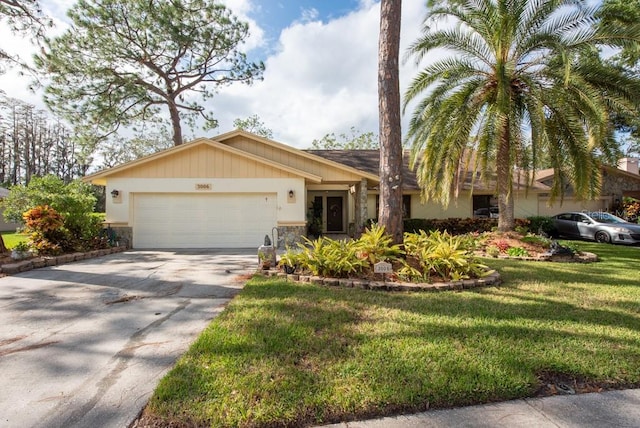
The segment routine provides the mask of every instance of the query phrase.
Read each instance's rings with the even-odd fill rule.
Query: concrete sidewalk
[[[623,428],[640,427],[640,389],[605,392],[523,399],[499,403],[450,409],[429,411],[417,414],[328,425],[324,427],[343,428],[381,428],[468,427],[481,428],[485,427],[552,428],[564,427],[597,428],[610,427]]]

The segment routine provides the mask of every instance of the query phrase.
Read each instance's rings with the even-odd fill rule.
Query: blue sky
[[[360,2],[356,0],[264,0],[253,2],[257,5],[247,14],[257,21],[265,31],[269,39],[277,39],[282,29],[285,28],[295,21],[312,18],[327,22],[345,15],[350,12],[357,9]]]

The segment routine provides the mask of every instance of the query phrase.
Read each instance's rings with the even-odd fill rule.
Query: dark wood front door
[[[339,196],[329,196],[326,198],[327,204],[327,232],[344,232],[343,207],[343,197]]]

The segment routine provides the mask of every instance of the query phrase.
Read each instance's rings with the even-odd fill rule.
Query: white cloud
[[[317,20],[319,16],[319,14],[318,10],[314,8],[309,8],[311,9],[306,9],[302,11],[301,18],[301,22],[311,22]]]
[[[306,22],[298,21],[282,31],[277,51],[266,60],[266,70],[263,81],[250,86],[232,86],[224,89],[212,101],[213,112],[220,120],[220,131],[230,131],[234,119],[258,114],[266,125],[273,129],[275,138],[285,143],[302,148],[309,147],[312,141],[332,132],[337,134],[348,131],[353,125],[363,132],[378,132],[377,57],[379,22],[379,4],[368,0],[363,0],[359,9],[346,16],[324,23],[317,21]],[[402,52],[418,37],[422,18],[426,12],[420,2],[405,2],[402,25]],[[401,66],[401,91],[416,70],[413,62]]]

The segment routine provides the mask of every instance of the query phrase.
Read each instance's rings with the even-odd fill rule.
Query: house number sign
[[[374,273],[384,273],[382,274],[388,273],[392,273],[393,271],[391,263],[385,262],[379,262],[374,264]]]
[[[212,185],[209,183],[196,183],[195,186],[195,190],[200,191],[208,191],[212,190]]]

